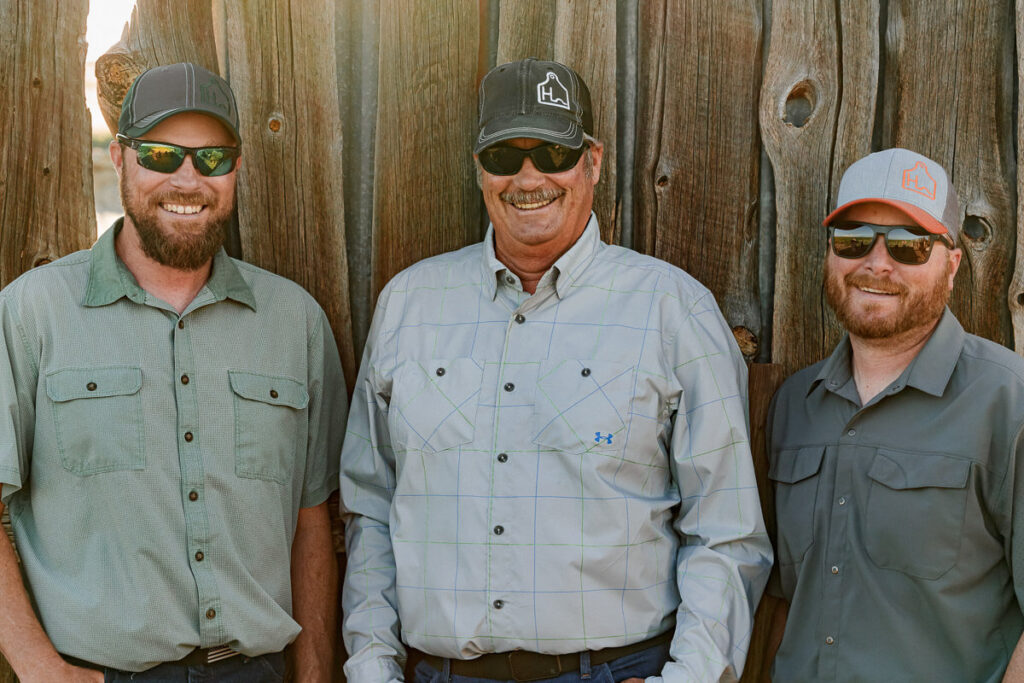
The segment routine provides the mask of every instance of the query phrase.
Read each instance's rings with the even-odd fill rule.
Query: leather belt
[[[188,667],[213,664],[242,654],[225,645],[211,648],[197,648],[181,659],[171,662],[164,662],[176,666]],[[72,665],[104,672],[105,667],[91,662],[67,655],[61,656]]]
[[[507,652],[486,654],[471,660],[450,660],[450,671],[453,675],[500,680],[513,680],[521,682],[536,681],[557,677],[563,673],[578,671],[580,667],[580,652],[558,655],[552,655],[520,650]],[[674,629],[649,639],[620,647],[590,651],[590,662],[593,667],[671,641]],[[410,648],[410,665],[414,666],[416,661],[423,660],[438,671],[444,670],[444,658],[427,654]]]

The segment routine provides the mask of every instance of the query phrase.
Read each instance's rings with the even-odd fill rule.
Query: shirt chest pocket
[[[63,466],[72,473],[83,476],[121,470],[144,469],[146,464],[143,440],[144,431],[141,400],[142,372],[140,367],[59,368],[47,374],[45,380],[47,395],[51,403],[56,442]]]
[[[443,451],[472,441],[474,437],[476,413],[483,372],[482,366],[472,358],[456,358],[444,360],[432,360],[427,363],[415,360],[401,364],[394,372],[388,418],[389,428],[395,450],[399,452],[410,450],[432,452]]]
[[[305,447],[306,435],[306,409],[309,399],[305,384],[291,378],[239,371],[228,371],[230,383],[234,395],[236,473],[239,477],[274,481],[283,485],[290,483],[295,464],[295,454],[300,443]]]
[[[573,359],[541,362],[532,421],[533,441],[542,446],[569,453],[595,452],[611,454],[622,450],[627,438],[627,426],[630,422],[631,405],[635,384],[635,373],[632,365],[607,361]]]
[[[971,461],[946,456],[878,449],[868,473],[870,482],[864,531],[864,543],[868,556],[880,568],[899,570],[909,575],[926,579],[936,579],[954,566],[959,553]]]
[[[777,525],[777,552],[780,565],[793,565],[801,562],[812,544],[821,466],[825,449],[823,445],[780,451],[770,464],[768,477],[775,482],[775,501]]]

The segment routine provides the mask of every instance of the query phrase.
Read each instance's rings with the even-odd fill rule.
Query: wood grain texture
[[[93,194],[90,123],[84,97],[86,0],[0,0],[0,7],[0,89],[0,109],[5,113],[0,128],[0,163],[4,170],[0,175],[0,285],[4,285],[32,267],[89,246],[96,236]]]
[[[962,260],[950,306],[966,330],[1004,344],[1012,344],[1008,305],[1004,297],[1009,288],[1017,231],[1013,176],[1015,161],[1013,116],[1014,24],[1012,4],[975,1],[938,3],[928,0],[913,0],[889,4],[886,41],[885,140],[887,145],[911,148],[942,164],[951,175],[960,200]]]
[[[125,27],[121,39],[96,61],[96,70],[100,108],[111,134],[116,133],[121,104],[128,89],[136,77],[148,68],[185,61],[196,63],[215,73],[219,72],[214,36],[211,0],[137,0],[129,22]]]
[[[383,285],[400,270],[426,257],[480,241],[481,194],[476,186],[472,148],[476,133],[476,83],[480,35],[480,18],[476,2],[441,3],[410,0],[385,0],[380,3],[379,73],[376,129],[373,240],[373,294],[375,299]]]
[[[772,352],[772,362],[784,366],[787,374],[828,354],[833,343],[825,333],[828,318],[821,285],[822,261],[828,237],[820,225],[829,208],[833,168],[832,158],[839,92],[836,4],[828,0],[777,0],[773,3],[770,42],[760,102],[760,122],[763,144],[774,170],[777,224]]]
[[[238,215],[244,260],[292,279],[306,288],[324,308],[337,341],[350,390],[357,374],[352,342],[344,229],[342,134],[337,94],[334,43],[334,4],[329,0],[229,0],[224,4],[231,84],[237,98],[244,149],[243,162],[238,173]]]
[[[741,0],[670,3],[648,0],[640,4],[638,47],[638,99],[633,247],[680,266],[711,289],[731,326],[744,328],[748,359],[755,354],[762,329],[758,288],[758,185],[760,156],[757,123],[757,96],[761,81],[762,24],[759,4]]]
[[[500,5],[497,64],[531,57],[562,62],[577,71],[587,85],[591,95],[595,137],[604,143],[601,179],[596,189],[594,207],[604,241],[612,242],[616,233],[617,171],[616,167],[617,113],[616,78],[616,6],[614,0],[593,0],[584,3],[571,0],[504,0]]]
[[[749,394],[750,440],[756,478],[765,522],[771,538],[775,538],[775,523],[774,490],[767,476],[769,465],[765,429],[770,401],[786,376],[784,368],[779,364],[749,364],[748,386]],[[743,683],[769,683],[771,662],[768,656],[770,629],[772,618],[779,605],[779,600],[766,595],[762,599],[755,616],[755,622],[743,675],[741,679]]]
[[[1024,216],[1024,164],[1018,161],[1016,173],[1016,187],[1017,195],[1016,252],[1012,279],[1008,293],[1008,304],[1012,322],[1012,329],[1015,351],[1019,354],[1024,354],[1024,238],[1021,234],[1020,216]],[[1016,0],[1015,32],[1017,45],[1024,45],[1024,0]],[[1016,113],[1017,143],[1017,160],[1024,160],[1024,116],[1019,107]],[[1017,49],[1016,77],[1018,83],[1024,82],[1024,50]]]

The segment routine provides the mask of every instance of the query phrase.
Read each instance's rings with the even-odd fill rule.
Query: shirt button
[[[497,535],[502,535],[504,531],[504,527],[500,525],[496,525],[493,530],[496,536]]]
[[[189,431],[184,434],[184,441],[189,442],[193,441],[193,433]]]
[[[850,429],[849,431],[848,429],[847,435],[852,437],[856,435],[856,430],[854,429]]]
[[[197,551],[195,554],[195,559],[200,562],[204,560],[204,553],[201,551]]]
[[[207,619],[212,619],[216,617],[216,610],[215,610],[211,608],[206,611],[206,615]]]
[[[513,383],[509,382],[504,385],[504,390],[507,392],[511,392],[514,390],[515,386]]]
[[[838,504],[841,506],[845,505],[846,503],[846,498],[844,497],[840,497],[838,500]]]
[[[86,387],[88,391],[95,391],[97,388],[97,384],[94,382],[91,382],[87,383]]]
[[[493,605],[495,609],[500,609],[504,606],[504,602],[502,600],[498,599],[493,601]]]
[[[273,389],[271,389],[269,393],[271,398],[278,399],[279,395],[277,391]]]
[[[187,385],[188,384],[190,380],[187,374],[183,374],[180,379],[180,380],[183,385]]]
[[[515,278],[512,276],[506,276],[505,280],[508,284],[513,285],[515,284]]]
[[[826,636],[825,643],[829,645],[830,645],[834,644],[835,640],[832,636],[828,636],[827,638]]]
[[[521,324],[525,322],[525,317],[521,314],[517,314],[514,319],[516,323],[517,323]]]
[[[439,377],[440,377],[444,376],[446,372],[445,368],[441,367],[438,367],[435,372],[435,374]]]
[[[501,463],[505,463],[508,459],[508,455],[505,453],[501,453],[497,456],[497,460]]]
[[[185,325],[183,320],[179,320],[177,324],[178,328],[183,330]]]
[[[188,497],[190,501],[197,501],[199,496],[197,492],[197,491],[194,490],[189,492]]]
[[[838,566],[833,565],[831,568],[831,573],[836,576],[839,572],[839,570]]]
[[[581,371],[581,376],[586,377],[590,376],[591,372],[590,368],[585,368],[584,367]]]

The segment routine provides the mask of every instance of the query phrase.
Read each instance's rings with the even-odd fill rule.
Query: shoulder
[[[287,315],[289,311],[303,311],[311,322],[317,322],[324,315],[322,307],[304,287],[290,279],[254,265],[231,257],[231,261],[235,266],[253,293],[258,314],[274,316]]]
[[[776,392],[774,400],[777,404],[797,400],[804,400],[811,386],[819,375],[828,358],[803,368],[786,378]]]
[[[90,263],[90,250],[80,250],[49,263],[35,267],[23,273],[0,291],[0,303],[42,301],[50,305],[54,304],[53,293],[71,287],[80,291],[87,280]]]
[[[987,380],[993,383],[993,387],[1000,386],[1012,387],[1020,391],[1024,391],[1024,358],[1003,346],[984,338],[968,333],[965,337],[956,371],[965,376],[968,380],[981,375],[986,376]]]
[[[387,289],[394,291],[416,287],[423,287],[433,285],[444,285],[453,281],[462,282],[468,279],[478,280],[482,271],[482,264],[484,243],[480,242],[455,250],[425,258],[403,269],[388,282]]]
[[[591,266],[592,276],[604,280],[609,280],[613,276],[625,285],[647,291],[669,301],[675,300],[688,311],[702,302],[709,302],[714,305],[713,296],[707,287],[681,268],[655,257],[643,254],[622,246],[604,244],[598,251]]]

